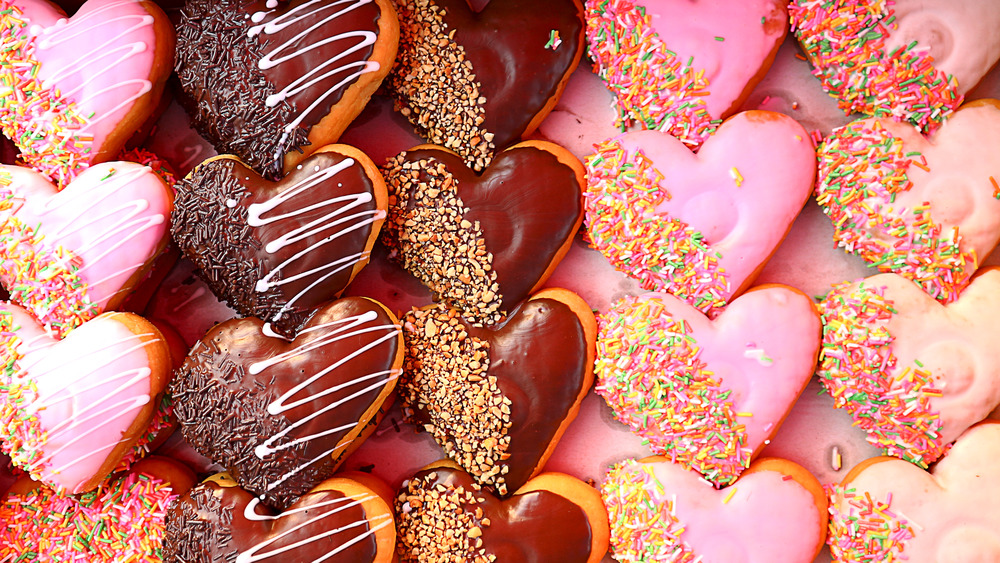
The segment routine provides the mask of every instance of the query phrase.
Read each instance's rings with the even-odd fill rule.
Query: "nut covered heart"
[[[911,126],[884,119],[861,119],[834,131],[817,149],[819,164],[816,189],[817,200],[834,224],[834,241],[846,250],[859,256],[883,272],[896,272],[919,283],[928,293],[946,302],[955,299],[1000,240],[1000,164],[994,156],[1000,153],[1000,100],[979,100],[962,107],[933,135],[925,138]]]
[[[696,154],[674,137],[655,131],[631,132],[597,145],[596,153],[587,157],[586,228],[592,245],[605,255],[615,268],[638,280],[646,290],[670,292],[710,313],[747,289],[786,235],[809,196],[815,175],[815,153],[809,135],[794,119],[774,112],[748,111],[728,119]]]
[[[332,302],[316,312],[290,342],[270,332],[264,322],[256,318],[233,319],[215,326],[193,347],[171,386],[176,415],[186,440],[203,455],[227,468],[240,485],[274,508],[286,509],[308,490],[331,475],[350,452],[357,448],[379,422],[395,386],[403,360],[402,334],[397,319],[380,304],[367,298],[351,297]]]
[[[866,431],[868,441],[886,453],[926,467],[946,452],[948,445],[973,424],[982,420],[1000,403],[1000,352],[994,340],[1000,332],[1000,268],[987,268],[977,275],[957,300],[946,305],[934,300],[909,280],[894,274],[879,274],[856,283],[837,285],[819,306],[825,326],[818,375],[838,408],[845,408],[855,420],[855,425]]]
[[[169,224],[173,195],[165,183],[148,167],[130,162],[111,162],[92,166],[60,191],[41,174],[24,167],[0,166],[0,282],[11,291],[11,299],[30,310],[46,327],[60,336],[104,311],[117,308],[144,276],[169,239]]]
[[[591,387],[595,322],[591,309],[579,296],[567,290],[549,288],[538,293],[518,307],[505,322],[490,328],[476,327],[461,318],[457,312],[442,305],[413,310],[403,318],[407,357],[399,394],[408,419],[428,430],[447,455],[480,482],[504,496],[519,488],[541,470],[565,430],[579,411],[580,403]]]
[[[431,290],[437,299],[459,310],[464,317],[482,325],[500,322],[511,309],[541,287],[567,252],[582,220],[583,167],[573,154],[559,146],[543,141],[525,141],[501,153],[481,175],[466,167],[459,156],[443,147],[419,146],[392,158],[383,169],[389,193],[389,215],[381,239],[397,260]]]
[[[680,465],[697,471],[714,484],[723,485],[733,482],[772,437],[813,375],[820,344],[820,322],[811,299],[790,287],[774,285],[757,288],[736,299],[714,321],[674,296],[655,292],[617,301],[607,313],[600,315],[595,368],[596,390],[611,408],[616,418],[645,440],[653,453],[665,455]]]
[[[105,479],[146,432],[171,376],[170,350],[159,332],[151,323],[131,313],[106,313],[83,324],[61,340],[54,338],[25,310],[11,303],[0,303],[0,331],[4,336],[0,350],[0,432],[2,448],[14,462],[39,480],[72,494],[92,489]]]
[[[339,296],[367,262],[386,215],[386,188],[378,169],[364,153],[348,145],[331,145],[318,150],[277,183],[263,178],[234,156],[213,157],[197,166],[180,185],[170,228],[179,247],[196,265],[213,292],[244,315],[260,317],[283,333],[294,332],[317,308]]]

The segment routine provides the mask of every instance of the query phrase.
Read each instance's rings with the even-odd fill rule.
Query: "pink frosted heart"
[[[114,309],[140,279],[167,240],[172,200],[172,194],[161,179],[147,167],[131,162],[97,164],[84,172],[61,192],[41,174],[24,167],[0,166],[0,281],[11,293],[11,299],[32,311],[46,327],[61,335],[105,310]]]
[[[1000,102],[982,99],[958,110],[932,137],[924,137],[911,126],[889,120],[866,119],[853,122],[833,132],[818,148],[819,167],[816,190],[817,200],[834,223],[836,243],[885,272],[893,271],[919,283],[926,291],[945,302],[956,298],[979,266],[1000,241],[1000,149]]]
[[[0,351],[0,434],[4,450],[16,464],[29,471],[33,477],[75,494],[93,487],[110,472],[146,428],[161,397],[169,375],[169,352],[158,331],[145,320],[129,313],[107,313],[84,324],[62,340],[54,339],[26,310],[9,303],[0,303],[0,328],[4,335]]]
[[[626,460],[609,471],[600,489],[609,513],[612,552],[619,561],[653,562],[672,561],[692,562],[811,563],[823,544],[827,523],[825,495],[819,482],[808,471],[792,462],[773,458],[756,461],[735,484],[720,490],[714,489],[696,474],[661,458],[650,458],[640,461]]]
[[[155,3],[138,0],[89,0],[68,20],[55,3],[44,0],[0,0],[0,8],[6,11],[0,16],[1,78],[13,90],[0,108],[0,126],[5,134],[19,145],[23,161],[64,185],[88,166],[115,157],[126,141],[152,112],[157,104],[170,69],[173,47],[172,25]]]
[[[910,463],[892,458],[873,458],[858,465],[831,494],[829,545],[836,561],[898,561],[904,559],[910,563],[952,563],[991,562],[1000,560],[1000,424],[992,422],[978,425],[966,431],[943,458],[928,472]]]
[[[665,131],[692,145],[700,145],[717,126],[719,121],[734,112],[769,68],[788,28],[787,2],[782,0],[742,0],[737,2],[721,0],[586,0],[586,10],[588,47],[595,64],[595,69],[616,96],[622,123],[637,122],[645,128]]]
[[[750,111],[733,116],[696,154],[672,137],[652,130],[628,133],[599,145],[596,154],[586,158],[588,181],[585,222],[592,245],[603,253],[615,268],[639,280],[645,289],[676,294],[706,312],[722,306],[749,286],[784,237],[809,196],[815,175],[815,155],[810,137],[794,119],[772,112]]]
[[[820,322],[811,300],[799,291],[783,286],[766,286],[739,297],[714,321],[672,295],[651,293],[618,301],[600,318],[595,371],[598,381],[596,390],[609,403],[617,419],[645,439],[653,453],[666,455],[681,465],[695,469],[716,484],[731,484],[773,435],[812,376],[820,339]]]

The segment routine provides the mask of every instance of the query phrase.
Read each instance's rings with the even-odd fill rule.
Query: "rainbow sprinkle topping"
[[[0,0],[0,130],[20,148],[21,158],[25,164],[48,176],[60,186],[65,185],[89,166],[89,155],[92,150],[92,136],[78,132],[88,124],[87,118],[78,112],[73,101],[64,99],[57,89],[45,86],[37,77],[41,63],[34,58],[34,38],[30,36],[29,27],[13,0]]]
[[[22,357],[18,349],[22,341],[17,334],[18,327],[14,325],[13,313],[7,311],[0,311],[0,439],[0,450],[9,455],[15,465],[26,470],[35,480],[40,480],[42,467],[42,449],[38,446],[46,442],[46,433],[42,428],[38,417],[33,413],[29,413],[29,407],[35,400],[38,394],[34,381],[26,376],[19,364]]]
[[[586,0],[586,33],[590,55],[594,61],[594,70],[616,96],[618,111],[617,123],[622,129],[638,122],[645,129],[663,130],[691,146],[700,146],[716,129],[721,122],[708,114],[703,97],[709,95],[708,81],[704,76],[704,70],[695,68],[693,58],[684,61],[666,47],[662,40],[653,30],[650,16],[632,0]]]
[[[816,199],[834,224],[834,241],[849,252],[859,255],[882,272],[895,272],[914,281],[935,298],[948,302],[953,301],[970,281],[979,264],[974,250],[963,250],[957,226],[945,229],[933,222],[929,206],[923,205],[910,209],[893,205],[897,195],[910,189],[912,185],[905,172],[912,165],[927,170],[926,160],[919,152],[904,152],[903,141],[889,132],[877,121],[864,120],[851,123],[835,131],[820,144],[817,153],[819,164]]]
[[[667,456],[671,461],[700,472],[711,482],[721,485],[732,483],[750,463],[752,449],[746,446],[747,438],[745,426],[739,422],[730,397],[731,391],[723,389],[714,375],[699,358],[701,351],[685,321],[675,319],[666,312],[662,301],[654,297],[642,300],[629,296],[615,303],[608,313],[599,317],[595,370],[597,379],[596,392],[605,399],[619,421],[629,426],[647,442],[653,453]]]
[[[656,210],[659,204],[670,199],[670,193],[661,185],[664,177],[641,151],[629,155],[619,140],[613,139],[595,146],[596,153],[586,158],[587,186],[584,199],[586,229],[591,245],[602,253],[616,269],[638,280],[645,290],[670,292],[707,314],[724,305],[732,292],[727,275],[718,262],[721,255],[712,249],[702,234],[681,221]]]
[[[925,132],[933,130],[961,105],[963,98],[957,91],[957,80],[933,67],[933,58],[915,41],[886,53],[885,42],[896,25],[893,0],[793,0],[789,8],[792,28],[814,68],[813,73],[846,113],[856,112],[910,122]]]
[[[868,441],[887,453],[924,467],[939,458],[947,450],[941,439],[942,421],[930,404],[931,398],[941,396],[941,391],[933,387],[931,374],[916,362],[914,366],[899,366],[891,346],[894,339],[888,328],[889,321],[896,312],[891,301],[884,297],[885,288],[860,286],[844,283],[835,287],[819,306],[824,325],[818,374],[826,389],[834,399],[835,407],[845,409],[852,415],[855,425],[866,431]]]
[[[853,489],[835,485],[826,487],[831,501],[828,541],[834,560],[846,563],[890,563],[910,560],[904,552],[906,542],[914,537],[914,529],[903,515],[891,509],[891,496],[884,502],[873,499],[868,493],[859,494]]]
[[[55,561],[81,563],[159,563],[165,530],[164,524],[168,507],[175,497],[168,484],[148,475],[129,473],[124,478],[104,483],[97,489],[75,497],[56,492],[44,486],[27,494],[7,496],[0,506],[0,521],[5,524],[0,530],[0,560],[20,563],[32,561],[45,562]]]
[[[686,527],[675,515],[675,499],[666,493],[662,484],[656,478],[650,465],[631,460],[626,460],[610,469],[601,488],[601,495],[608,512],[611,530],[610,541],[612,551],[616,561],[638,563],[658,563],[662,562],[683,563],[695,563],[701,560],[681,537]]]

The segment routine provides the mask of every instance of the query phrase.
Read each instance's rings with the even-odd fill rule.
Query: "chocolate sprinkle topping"
[[[163,562],[168,563],[234,563],[238,554],[235,548],[231,546],[232,536],[233,506],[223,506],[221,498],[213,493],[213,488],[203,484],[193,489],[168,512],[165,525],[166,532],[163,550]],[[207,550],[204,546],[212,546],[213,550]],[[206,519],[207,514],[216,522]]]

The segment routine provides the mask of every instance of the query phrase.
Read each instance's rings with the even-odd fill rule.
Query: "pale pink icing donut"
[[[87,322],[61,341],[46,332],[26,310],[9,303],[0,303],[0,329],[5,336],[0,347],[0,378],[4,391],[0,395],[0,434],[3,448],[17,465],[29,471],[33,477],[75,494],[96,486],[112,469],[146,429],[169,376],[169,351],[155,327],[139,317],[126,313],[110,313]]]
[[[168,240],[169,218],[172,207],[172,192],[149,167],[130,162],[113,162],[94,165],[60,191],[41,174],[24,167],[0,166],[0,280],[11,292],[12,300],[31,310],[45,326],[60,336],[103,311],[115,308],[141,278]]]
[[[880,274],[853,284],[844,284],[835,288],[819,306],[825,323],[819,375],[839,408],[846,408],[868,435],[868,441],[892,455],[926,466],[942,456],[949,444],[971,425],[984,419],[1000,402],[1000,348],[995,340],[1000,332],[1000,267],[983,270],[954,302],[943,306],[905,278],[894,274]]]
[[[0,105],[0,126],[5,134],[19,145],[24,162],[48,175],[62,186],[92,163],[106,161],[116,156],[124,144],[156,107],[171,68],[174,42],[172,24],[153,2],[140,0],[89,0],[68,20],[56,5],[46,0],[0,0],[0,47],[0,78],[13,90]]]
[[[631,132],[596,146],[596,153],[586,158],[588,186],[585,198],[585,223],[592,245],[605,255],[616,269],[638,279],[645,289],[672,292],[707,312],[722,306],[749,286],[782,240],[811,193],[815,172],[815,154],[810,137],[794,119],[774,112],[750,111],[729,118],[696,154],[675,138],[656,131]]]
[[[909,563],[988,563],[1000,560],[1000,423],[977,424],[963,434],[940,462],[928,472],[902,460],[883,457],[870,459],[856,466],[840,485],[831,490],[829,545],[836,561],[899,561],[904,559]]]
[[[691,145],[700,145],[722,120],[735,111],[768,69],[788,29],[785,0],[586,0],[588,49],[595,62],[595,69],[616,96],[619,109],[619,121],[626,125],[636,122],[646,128],[666,131]]]
[[[811,298],[787,286],[772,285],[754,289],[734,301],[713,321],[683,301],[667,294],[652,293],[618,301],[599,320],[595,374],[598,380],[596,391],[605,398],[618,419],[644,438],[654,453],[668,456],[680,465],[697,470],[715,484],[732,483],[777,430],[813,374],[820,341],[820,322]]]
[[[619,561],[637,563],[683,562],[688,563],[729,563],[737,561],[747,563],[807,563],[813,561],[826,538],[827,506],[823,488],[813,475],[793,462],[774,458],[759,460],[734,484],[721,490],[714,489],[693,473],[662,458],[654,457],[639,461],[627,460],[613,467],[608,473],[601,487],[601,493],[610,514],[612,555]]]
[[[982,100],[963,106],[931,137],[925,137],[908,124],[872,118],[856,121],[834,131],[817,149],[819,168],[816,191],[817,199],[834,224],[834,240],[848,251],[857,254],[882,271],[893,271],[918,282],[927,291],[945,302],[955,298],[1000,240],[1000,126],[1000,101]]]

